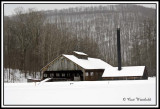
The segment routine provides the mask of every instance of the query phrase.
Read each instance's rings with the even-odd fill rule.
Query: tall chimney
[[[120,28],[117,28],[117,47],[118,61],[118,70],[121,70],[121,52],[120,39]]]

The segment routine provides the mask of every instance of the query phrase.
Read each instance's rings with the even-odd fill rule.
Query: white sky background
[[[4,4],[4,15],[6,16],[14,14],[14,12],[15,8],[22,7],[26,10],[29,8],[34,8],[40,11],[41,10],[52,10],[57,9],[72,8],[74,7],[87,6],[85,7],[90,6],[98,6],[100,5],[105,6],[110,4],[94,4],[90,3],[92,4]],[[137,5],[141,5],[145,7],[154,8],[154,9],[156,8],[156,4],[139,4]]]

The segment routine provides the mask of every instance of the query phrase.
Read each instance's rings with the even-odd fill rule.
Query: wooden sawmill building
[[[50,81],[86,81],[105,80],[117,80],[136,79],[145,79],[147,76],[145,72],[145,66],[138,66],[122,67],[122,69],[121,71],[117,70],[117,68],[112,66],[109,64],[101,60],[102,59],[92,58],[88,57],[88,55],[82,52],[80,52],[74,51],[72,55],[69,55],[63,54],[58,57],[41,69],[41,72],[43,75],[42,81],[43,80],[47,78],[51,78]]]
[[[100,59],[94,58],[92,58],[88,57],[88,55],[82,52],[73,51],[73,55],[69,55],[63,54],[58,57],[52,61],[40,70],[43,75],[43,79],[50,78],[52,78],[52,81],[83,81],[98,80],[102,80],[102,75],[106,67],[112,67],[112,66],[105,62]]]

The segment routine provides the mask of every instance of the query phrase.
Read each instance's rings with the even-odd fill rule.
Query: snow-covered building
[[[64,80],[71,80],[71,81],[75,80],[80,81],[97,80],[102,80],[102,75],[105,69],[105,68],[109,68],[112,67],[112,66],[105,62],[100,59],[94,58],[92,58],[88,57],[88,55],[82,52],[73,51],[73,55],[69,55],[63,54],[52,61],[44,67],[41,70],[41,71],[43,74],[43,79],[48,78],[53,78],[52,80],[54,81],[59,80],[57,81]]]
[[[118,70],[118,67],[114,67],[107,63],[101,60],[102,59],[92,58],[88,57],[88,55],[82,52],[80,52],[74,51],[72,55],[69,55],[63,54],[58,57],[41,69],[41,71],[43,74],[43,80],[47,78],[52,78],[51,81],[86,81],[105,80],[125,80],[132,79],[130,80],[139,79],[147,79],[148,76],[147,73],[145,66],[132,66],[122,67],[121,70]]]
[[[109,67],[105,69],[103,74],[102,77],[103,79],[108,80],[130,80],[143,79],[147,79],[148,77],[147,72],[145,66],[125,66],[127,67],[122,67],[121,70],[117,70],[119,69],[116,67],[109,68]]]

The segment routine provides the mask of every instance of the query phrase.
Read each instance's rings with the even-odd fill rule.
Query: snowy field
[[[149,80],[134,80],[112,81],[88,81],[74,82],[70,81],[64,82],[57,82],[27,83],[4,83],[4,105],[155,105],[156,103],[156,83],[155,78],[149,78]]]

